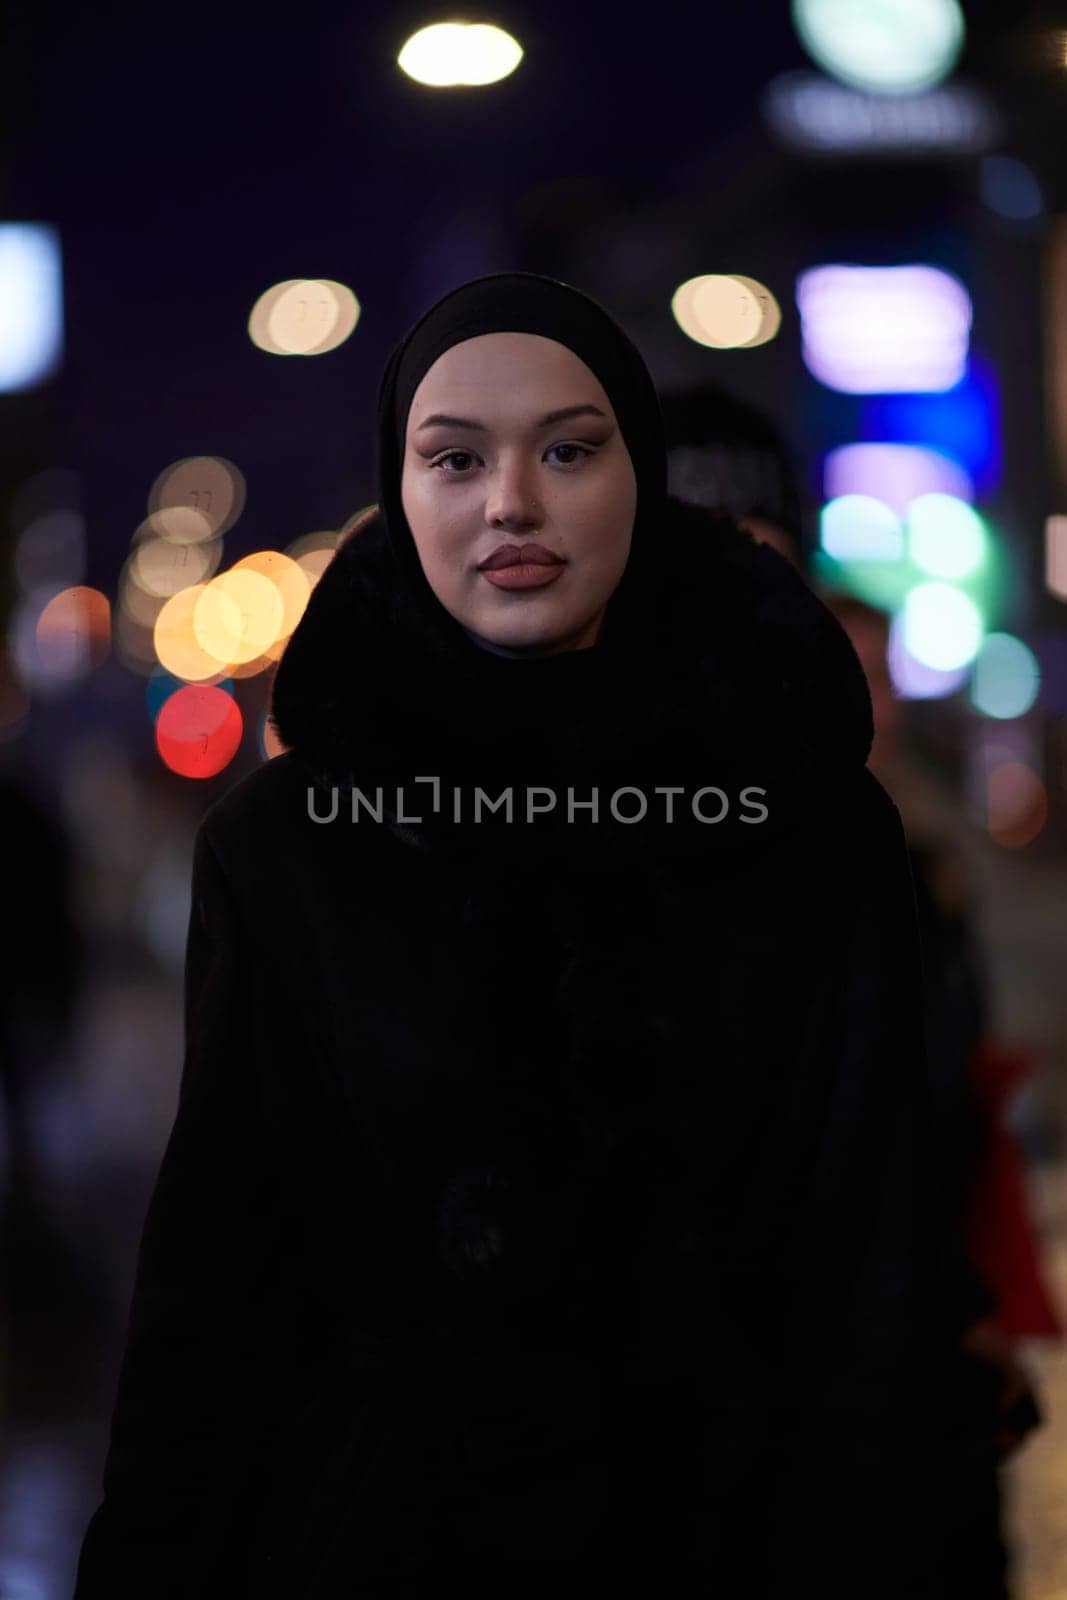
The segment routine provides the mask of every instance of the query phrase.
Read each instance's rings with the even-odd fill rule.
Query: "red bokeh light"
[[[240,744],[243,731],[243,719],[235,700],[228,692],[214,685],[186,685],[169,696],[161,707],[155,724],[156,744],[161,758],[172,771],[191,778],[208,778],[223,770],[233,758]]]

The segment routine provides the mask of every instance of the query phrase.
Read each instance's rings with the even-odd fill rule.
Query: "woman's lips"
[[[522,589],[542,587],[554,582],[566,568],[564,562],[557,562],[550,565],[529,563],[500,567],[496,569],[481,569],[483,577],[497,587],[508,589]]]

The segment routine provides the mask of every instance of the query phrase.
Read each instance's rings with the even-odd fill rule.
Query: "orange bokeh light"
[[[73,586],[53,595],[44,606],[37,620],[35,633],[38,655],[43,672],[50,680],[75,678],[97,667],[107,658],[111,643],[111,609],[109,600],[101,591],[85,586]]]

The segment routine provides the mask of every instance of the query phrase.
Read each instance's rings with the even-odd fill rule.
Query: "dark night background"
[[[964,280],[975,304],[972,343],[998,394],[1002,447],[980,498],[1009,555],[994,623],[1030,641],[1046,669],[1041,699],[1026,726],[1044,757],[1049,821],[1025,849],[986,848],[974,873],[998,1035],[1032,1055],[1036,1070],[1013,1112],[1036,1216],[1051,1241],[1067,1219],[1060,1168],[1067,1093],[1067,1018],[1061,978],[1067,950],[1067,618],[1044,582],[1044,521],[1067,508],[1067,465],[1056,445],[1048,298],[1050,240],[1067,203],[1067,5],[963,0],[968,37],[954,77],[988,95],[1001,124],[990,149],[1025,162],[1042,187],[1042,215],[1013,222],[982,199],[979,153],[876,156],[802,154],[777,139],[764,113],[766,88],[782,73],[814,70],[781,3],[619,5],[519,0],[462,17],[505,25],[526,52],[516,73],[482,89],[431,90],[408,79],[395,63],[406,37],[448,11],[310,1],[298,7],[16,4],[0,34],[0,221],[50,222],[60,233],[64,280],[64,350],[60,369],[34,388],[0,395],[0,493],[5,517],[0,609],[6,629],[18,603],[13,512],[22,485],[47,468],[75,473],[87,532],[85,582],[111,598],[157,474],[182,456],[222,455],[245,474],[246,508],[226,540],[226,561],[341,524],[374,499],[373,426],[378,379],[389,351],[424,308],[455,283],[518,267],[567,279],[601,300],[637,341],[663,391],[708,377],[767,410],[784,434],[801,475],[810,535],[821,495],[821,454],[865,433],[864,400],[819,385],[801,362],[795,277],[818,262],[936,262]],[[156,752],[143,679],[113,652],[85,678],[0,730],[0,771],[41,813],[41,829],[12,802],[4,832],[9,910],[37,893],[56,860],[68,863],[28,969],[74,951],[45,1003],[48,1020],[18,1023],[7,1120],[12,1206],[0,1348],[0,1407],[9,1440],[0,1470],[0,1597],[49,1600],[69,1593],[80,1535],[97,1499],[106,1424],[144,1205],[173,1115],[180,1055],[180,988],[191,835],[204,808],[256,763],[267,674],[237,684],[246,727],[239,754],[217,775],[196,781],[166,769]],[[1051,1486],[1067,1472],[1067,1370],[1059,1347],[1040,1356],[1055,1416],[1010,1470],[1019,1600],[1051,1600],[1067,1586],[1067,1513]],[[356,293],[362,316],[348,341],[316,359],[278,359],[253,345],[246,329],[253,304],[272,283],[299,276],[337,279]],[[753,350],[710,350],[688,340],[670,314],[673,289],[700,272],[745,272],[771,288],[784,313],[779,337]],[[909,706],[911,735],[962,793],[969,724],[933,700]]]

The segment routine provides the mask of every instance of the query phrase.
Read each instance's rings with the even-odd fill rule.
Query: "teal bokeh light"
[[[1023,641],[1008,633],[996,632],[987,635],[976,659],[971,686],[971,699],[977,710],[990,717],[1005,720],[1023,715],[1036,701],[1041,681],[1040,667],[1034,654]]]
[[[912,94],[935,87],[951,73],[960,55],[966,31],[958,0],[849,0],[792,0],[792,19],[801,43],[818,66],[845,85],[877,94]]]

